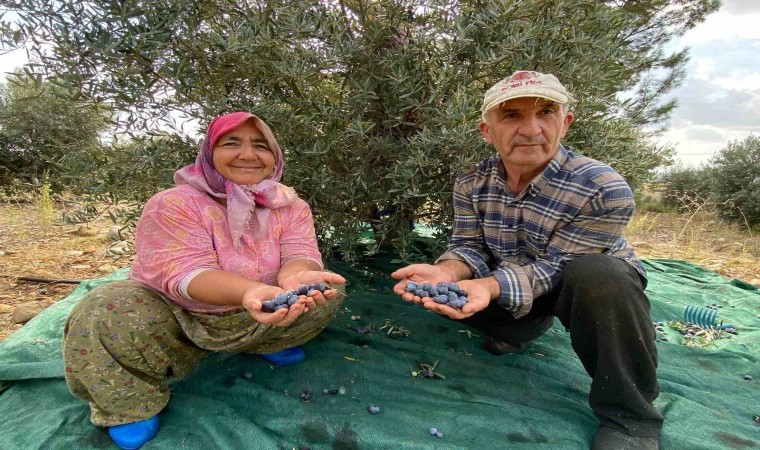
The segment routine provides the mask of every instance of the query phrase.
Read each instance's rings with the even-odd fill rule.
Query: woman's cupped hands
[[[322,306],[329,300],[336,299],[341,293],[334,287],[337,285],[344,285],[346,282],[345,278],[335,273],[325,271],[313,270],[304,270],[295,273],[282,280],[282,288],[285,290],[297,290],[300,286],[321,283],[327,285],[328,289],[323,292],[315,289],[311,291],[307,297],[313,300],[316,306]]]
[[[244,294],[242,304],[249,312],[252,318],[260,323],[278,326],[287,326],[291,324],[302,314],[307,313],[309,309],[321,306],[332,300],[336,299],[341,293],[332,286],[345,284],[346,280],[338,274],[322,271],[303,270],[295,273],[282,280],[282,287],[259,284],[248,289]],[[300,286],[317,284],[318,283],[325,283],[329,288],[323,292],[313,288],[307,295],[300,295],[297,301],[288,307],[271,312],[266,312],[262,310],[263,303],[286,291],[296,291]]]

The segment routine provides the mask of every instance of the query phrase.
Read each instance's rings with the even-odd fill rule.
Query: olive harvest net
[[[593,439],[597,423],[587,404],[591,381],[571,349],[569,335],[558,322],[522,354],[495,356],[484,351],[478,331],[402,301],[390,291],[394,283],[387,275],[400,266],[392,253],[380,253],[351,265],[335,261],[328,267],[349,279],[348,296],[332,323],[317,337],[303,346],[308,358],[293,366],[275,367],[251,354],[211,353],[188,378],[173,381],[171,402],[161,414],[161,430],[143,449],[478,449],[515,448],[588,449]],[[659,327],[657,343],[661,394],[654,404],[666,418],[660,443],[662,449],[747,449],[760,447],[760,369],[760,292],[750,284],[724,278],[698,266],[675,260],[646,260],[653,320]],[[70,395],[63,378],[61,339],[66,316],[83,295],[98,284],[127,277],[124,268],[105,278],[83,282],[72,294],[41,313],[0,345],[0,449],[116,449],[104,429],[90,424],[88,406]],[[718,319],[733,325],[736,333],[703,333],[687,342],[681,333],[685,306],[719,307]],[[441,438],[430,434],[431,427],[441,431]],[[308,402],[300,398],[306,390],[312,395]],[[368,411],[370,405],[380,408],[375,415]]]

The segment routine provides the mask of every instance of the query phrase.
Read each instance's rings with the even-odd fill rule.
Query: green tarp
[[[322,334],[304,346],[308,359],[294,366],[275,368],[253,355],[210,354],[190,377],[172,383],[172,400],[161,416],[161,431],[144,449],[477,449],[516,448],[589,449],[597,424],[586,402],[591,381],[570,348],[569,336],[558,322],[523,354],[495,357],[482,350],[478,332],[398,299],[390,290],[393,283],[387,276],[394,268],[390,255],[379,255],[352,266],[335,262],[329,267],[349,278],[349,297],[337,317]],[[650,278],[649,288],[653,321],[682,320],[685,305],[720,304],[719,320],[732,323],[739,332],[727,339],[727,335],[705,347],[686,347],[679,333],[669,328],[658,345],[661,394],[654,405],[665,415],[661,449],[760,449],[760,373],[757,362],[760,354],[760,294],[754,286],[735,280],[728,281],[714,273],[679,260],[646,260]],[[31,449],[115,448],[104,430],[90,425],[87,406],[70,395],[62,376],[61,335],[66,316],[83,294],[104,281],[125,278],[125,269],[106,278],[83,283],[68,297],[52,306],[0,344],[0,400],[0,449]],[[425,364],[438,362],[434,371],[446,377],[430,379],[411,375]],[[441,439],[431,436],[428,431],[433,426],[445,434]],[[305,389],[313,392],[308,403],[298,397]],[[380,407],[380,414],[368,414],[370,404]],[[336,395],[322,393],[323,389],[340,390]]]

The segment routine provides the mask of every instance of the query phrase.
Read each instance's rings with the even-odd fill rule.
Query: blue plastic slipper
[[[277,352],[265,354],[260,354],[261,357],[273,364],[280,366],[285,366],[298,363],[305,359],[305,353],[301,348],[296,346]]]
[[[116,445],[120,448],[126,450],[136,450],[155,437],[159,428],[159,421],[158,414],[152,418],[132,423],[114,426],[108,428],[109,434]]]

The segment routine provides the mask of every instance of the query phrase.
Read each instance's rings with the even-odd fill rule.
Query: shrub
[[[710,202],[712,195],[712,189],[711,170],[708,166],[704,166],[696,168],[691,167],[675,166],[663,174],[659,189],[661,193],[661,201],[665,206],[674,207],[681,211],[688,209],[696,203],[703,204]]]
[[[721,216],[732,220],[746,223],[750,227],[760,225],[760,138],[752,135],[741,141],[732,141],[711,160],[712,166],[712,190],[717,203],[717,208]]]

